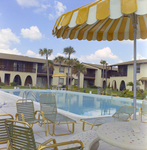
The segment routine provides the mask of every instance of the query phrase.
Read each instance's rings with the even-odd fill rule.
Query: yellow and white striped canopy
[[[110,41],[115,40],[129,40],[127,39],[133,40],[133,34],[132,15],[133,13],[137,14],[138,18],[137,31],[137,39],[141,38],[143,39],[147,38],[147,0],[97,0],[88,4],[64,14],[57,19],[52,32],[57,38],[61,38],[66,39],[68,38],[72,40],[73,39],[85,40],[86,39],[90,41],[93,40],[99,40],[97,41],[106,40]]]

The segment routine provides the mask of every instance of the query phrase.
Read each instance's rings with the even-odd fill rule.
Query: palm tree
[[[106,88],[107,86],[107,72],[109,69],[109,67],[107,68],[108,63],[106,61]]]
[[[73,47],[69,46],[71,47],[68,47],[64,48],[63,53],[66,53],[64,54],[68,55],[68,59],[70,60],[70,57],[72,53],[75,53],[75,49],[74,51]],[[68,74],[67,85],[67,89],[69,85],[69,64],[68,67]]]
[[[128,81],[127,86],[131,86],[132,88],[132,92],[133,90],[133,84],[134,86],[133,82],[129,82]],[[137,80],[136,83],[136,85],[140,86],[140,84]]]
[[[59,57],[55,57],[53,61],[57,63],[59,63],[59,72],[60,70],[62,62],[64,62],[65,58],[62,56],[57,56]],[[60,76],[58,79],[58,88],[59,86]]]
[[[48,90],[49,88],[49,73],[48,60],[48,56],[50,56],[52,54],[53,50],[51,49],[43,48],[45,49],[41,49],[40,48],[39,53],[41,56],[46,55],[46,60],[47,72],[47,76],[48,86]]]
[[[100,63],[103,64],[103,78],[102,83],[103,83],[104,77],[104,66],[106,63],[106,61],[105,60],[101,60]],[[102,85],[103,85],[103,84],[102,84]]]
[[[77,75],[78,77],[78,89],[80,89],[80,84],[79,86],[80,82],[80,73],[86,74],[87,72],[87,70],[85,66],[81,63],[77,63],[74,67],[73,65],[73,73]]]
[[[50,75],[50,70],[54,71],[54,64],[52,60],[48,60],[48,66],[49,72],[48,70],[49,73],[49,77]],[[44,68],[45,66],[45,71],[47,71],[47,67],[45,63]]]
[[[69,61],[68,57],[66,60],[65,58],[65,63],[67,63],[70,67],[71,65],[71,71],[70,82],[71,87],[72,85],[72,75],[73,67],[78,63],[79,63],[78,59],[77,58],[71,59]]]

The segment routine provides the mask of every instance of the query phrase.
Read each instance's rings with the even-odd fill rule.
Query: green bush
[[[130,97],[128,98],[133,98],[133,91],[126,90],[122,91],[122,93],[118,96],[122,97],[126,97],[124,98]],[[136,93],[136,98],[139,99],[144,99],[146,97],[147,93],[147,91],[142,92],[144,91],[142,90],[138,90]]]
[[[10,86],[17,86],[17,84],[18,83],[14,82],[9,83],[12,85]]]
[[[0,86],[5,86],[5,83],[1,82],[0,81]]]
[[[97,88],[97,86],[93,85],[91,85],[90,88]]]

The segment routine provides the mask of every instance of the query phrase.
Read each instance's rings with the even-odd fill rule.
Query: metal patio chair
[[[141,122],[143,122],[147,123],[147,121],[143,121],[143,120],[142,116],[147,117],[147,100],[143,100],[142,103],[142,107],[139,108],[139,116],[141,120]],[[147,119],[147,118],[146,117],[146,119]]]
[[[5,125],[5,120],[8,119],[13,119],[13,116],[10,114],[0,114],[0,144],[6,144],[6,142],[8,146],[9,145],[8,138],[8,136]],[[6,147],[1,147],[0,149],[6,149]]]
[[[91,125],[92,126],[91,129],[95,126],[98,126],[104,123],[110,122],[121,121],[126,121],[130,118],[131,118],[132,113],[133,115],[133,106],[123,105],[125,106],[123,106],[119,109],[111,116],[109,117],[110,116],[106,117],[101,117],[91,118],[81,119],[79,120],[83,122],[82,128],[84,132],[85,130],[85,124]]]
[[[32,100],[30,99],[19,99],[19,101],[18,99],[16,103],[17,111],[17,112],[15,116],[15,120],[23,121],[29,123],[33,128],[33,124],[39,123],[40,125],[40,122],[44,124],[44,126],[45,130],[36,132],[35,133],[45,132],[46,137],[47,136],[47,132],[46,128],[44,115],[42,111],[36,110],[38,111],[34,111],[34,104]],[[42,119],[36,119],[35,115],[38,113],[41,113],[42,117]]]
[[[70,134],[74,132],[74,123],[77,122],[64,115],[58,113],[57,110],[56,99],[54,94],[50,93],[43,93],[39,95],[40,105],[40,110],[43,111],[45,119],[46,119],[48,128],[48,131],[50,135],[55,135],[57,136]],[[60,124],[66,124],[68,128],[69,133],[56,134],[55,131],[55,125],[59,125]],[[52,129],[52,133],[50,132],[49,127],[49,122],[51,123],[53,127]],[[72,126],[72,130],[69,129],[69,124],[73,125]]]
[[[56,143],[56,140],[51,138],[46,141],[42,143],[35,142],[32,126],[30,126],[27,122],[19,121],[8,119],[7,118],[6,122],[5,122],[8,135],[8,137],[10,144],[10,148],[13,150],[47,150],[51,149],[58,150],[58,148],[56,147],[77,143],[79,143],[79,145],[75,147],[72,148],[72,150],[82,150],[83,148],[83,144],[82,142],[77,140],[64,142],[60,143]],[[68,150],[68,148],[65,149]],[[69,150],[71,150],[70,148]]]

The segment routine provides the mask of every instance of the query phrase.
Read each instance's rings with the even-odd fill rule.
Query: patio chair
[[[44,126],[45,130],[37,132],[34,133],[36,133],[45,132],[46,137],[47,136],[47,132],[46,128],[44,115],[42,111],[36,110],[38,111],[34,111],[34,104],[32,100],[30,99],[20,99],[16,101],[17,112],[15,116],[15,120],[23,121],[29,123],[33,128],[33,124],[37,123],[41,123],[40,122],[44,124]],[[37,113],[41,113],[42,117],[42,119],[36,119],[35,116]]]
[[[58,113],[57,110],[56,99],[54,94],[50,93],[43,93],[39,95],[40,105],[40,110],[43,111],[45,119],[46,119],[47,123],[48,131],[50,135],[60,136],[61,135],[66,135],[70,134],[74,132],[74,123],[77,122],[73,120],[64,115]],[[55,131],[55,125],[59,125],[60,124],[66,124],[68,128],[68,131],[70,132],[60,134],[56,134]],[[53,127],[52,128],[52,133],[50,132],[49,127],[49,122],[51,123]],[[72,130],[69,129],[69,124],[73,125],[72,126]]]
[[[79,120],[83,122],[82,129],[84,132],[85,130],[85,124],[91,125],[92,126],[91,129],[91,131],[94,126],[98,126],[104,123],[110,122],[121,121],[128,121],[129,118],[131,118],[131,116],[133,113],[133,106],[123,105],[125,106],[123,106],[119,109],[111,116],[109,117],[110,116],[106,117],[101,117],[91,118],[81,119]]]
[[[7,145],[9,145],[8,142],[8,136],[5,125],[5,120],[8,119],[13,119],[13,116],[10,114],[0,114],[0,144],[2,144],[2,145],[7,143]],[[6,149],[6,147],[1,147],[0,149]]]
[[[147,117],[147,100],[143,100],[142,103],[142,107],[139,108],[139,116],[141,120],[141,122],[143,122],[147,123],[147,121],[143,121],[142,116]]]
[[[61,146],[75,143],[79,143],[80,144],[76,147],[72,147],[74,148],[71,150],[82,150],[83,148],[83,144],[82,142],[77,140],[64,142],[60,143],[56,143],[56,140],[51,138],[46,141],[42,143],[39,143],[35,142],[34,136],[32,128],[27,122],[19,121],[8,119],[7,118],[6,122],[5,122],[8,135],[8,137],[10,144],[10,148],[13,150],[41,150],[45,149],[47,150],[51,149],[58,150],[57,146],[58,147]],[[68,149],[69,148],[65,149],[68,150]]]

